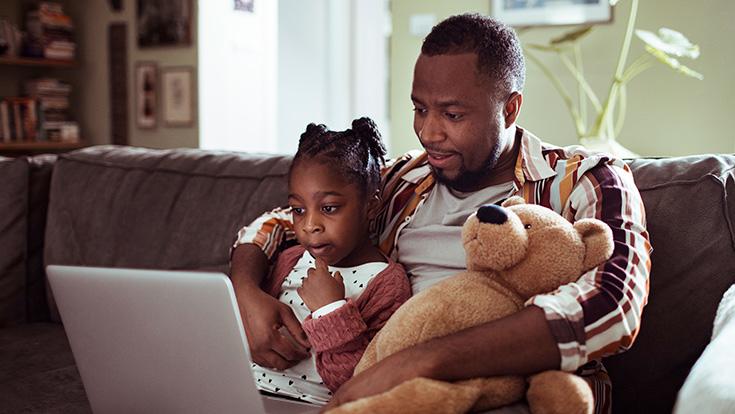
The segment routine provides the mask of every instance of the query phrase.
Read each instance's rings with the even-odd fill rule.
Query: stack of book
[[[71,92],[71,86],[54,78],[41,78],[32,80],[26,82],[25,87],[26,94],[35,101],[37,105],[39,140],[43,140],[59,142],[79,142],[78,123],[69,120],[69,96]]]
[[[64,60],[73,60],[75,56],[76,45],[73,39],[73,24],[71,18],[63,12],[61,4],[53,2],[40,2],[37,7],[26,14],[26,28],[28,33],[24,48],[24,56]]]

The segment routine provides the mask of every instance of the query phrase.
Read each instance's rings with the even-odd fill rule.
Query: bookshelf
[[[75,88],[69,79],[75,79],[80,63],[73,59],[75,55],[74,26],[72,19],[64,10],[64,1],[55,0],[38,2],[29,2],[25,0],[0,1],[0,27],[8,40],[0,59],[0,150],[0,156],[17,156],[47,152],[63,152],[86,146],[79,140],[65,141],[79,135],[78,125],[73,122],[73,109],[75,105],[71,100],[71,90]],[[29,57],[25,54],[45,57]]]
[[[77,66],[76,61],[66,60],[56,60],[39,58],[17,57],[0,57],[0,65],[13,66],[28,66],[56,68],[72,68]]]

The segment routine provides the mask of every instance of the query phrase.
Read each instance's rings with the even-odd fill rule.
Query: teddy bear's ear
[[[519,196],[512,196],[504,201],[501,205],[503,207],[508,207],[513,206],[515,205],[526,204],[526,200]]]
[[[588,218],[579,220],[574,223],[574,227],[580,235],[585,245],[584,271],[589,270],[601,264],[612,256],[613,249],[613,242],[612,233],[609,227],[602,221]]]

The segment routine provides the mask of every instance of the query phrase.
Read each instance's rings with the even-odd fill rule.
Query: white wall
[[[199,1],[199,40],[198,44],[199,62],[198,86],[199,90],[200,148],[235,150],[253,152],[276,152],[277,146],[276,140],[278,15],[278,1],[256,1],[253,13],[233,10],[233,1]]]
[[[323,123],[335,131],[349,128],[352,119],[368,115],[376,121],[386,141],[389,129],[387,113],[388,72],[386,27],[390,27],[386,0],[372,1],[346,0],[279,0],[278,81],[278,152],[292,153],[296,151],[299,137],[308,123]]]

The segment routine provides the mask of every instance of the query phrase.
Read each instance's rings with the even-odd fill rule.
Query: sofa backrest
[[[45,264],[54,264],[169,269],[207,269],[224,271],[228,269],[229,251],[238,230],[264,211],[285,203],[287,198],[287,174],[291,158],[287,156],[260,155],[183,149],[161,150],[111,146],[97,146],[61,155],[56,164],[52,180],[46,237]],[[52,319],[59,320],[51,297],[50,303]]]
[[[607,359],[605,363],[613,380],[613,411],[621,413],[671,413],[678,392],[692,366],[709,341],[717,305],[727,288],[735,283],[735,235],[733,227],[735,223],[735,155],[699,156],[659,159],[638,159],[629,162],[645,205],[649,232],[653,249],[649,301],[643,312],[641,330],[631,350]]]

